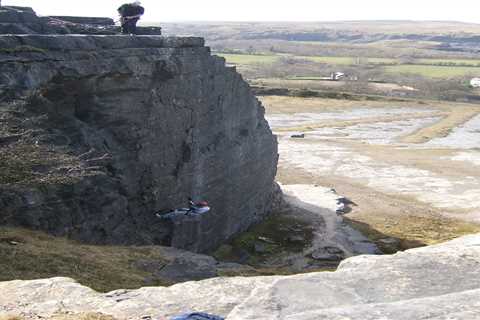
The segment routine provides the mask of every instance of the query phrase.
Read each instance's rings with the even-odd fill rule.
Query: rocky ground
[[[268,274],[272,275],[301,273],[319,271],[334,270],[343,259],[360,254],[380,254],[381,250],[369,239],[351,226],[341,213],[351,210],[349,200],[339,196],[334,189],[324,187],[298,184],[299,185],[281,185],[284,196],[283,209],[273,214],[268,218],[222,246],[214,253],[215,257],[221,261],[240,263],[249,265],[259,274]],[[343,209],[339,210],[339,204],[344,202]],[[238,273],[230,273],[230,275],[240,275]]]
[[[323,272],[291,276],[218,278],[196,282],[189,282],[168,287],[153,287],[136,290],[119,290],[104,294],[98,293],[67,278],[58,278],[30,281],[13,281],[0,283],[0,315],[14,315],[30,318],[49,318],[56,314],[79,314],[87,312],[99,312],[121,319],[160,319],[193,310],[202,311],[225,316],[230,320],[243,319],[356,319],[457,319],[468,320],[478,319],[480,307],[478,297],[480,293],[480,235],[472,235],[439,245],[411,250],[393,255],[373,256],[357,256],[343,261],[336,272]]]
[[[480,118],[480,107],[475,105],[434,102],[361,102],[323,99],[310,99],[270,96],[263,99],[271,126],[279,136],[280,164],[277,179],[285,185],[296,184],[310,185],[310,194],[315,192],[315,184],[328,188],[332,188],[352,201],[351,211],[343,216],[352,225],[366,234],[387,252],[443,241],[480,230],[478,225],[480,209],[480,189],[478,165],[480,136],[478,122]],[[296,134],[304,134],[304,138],[291,138]]]
[[[82,284],[100,292],[106,292],[121,288],[126,289],[139,288],[143,286],[170,285],[182,282],[206,279],[226,275],[258,275],[263,274],[248,266],[230,262],[221,262],[210,256],[190,252],[170,247],[154,246],[98,246],[82,244],[65,238],[49,236],[42,232],[2,226],[0,230],[0,282],[15,279],[32,279],[47,278],[59,276],[70,277]]]

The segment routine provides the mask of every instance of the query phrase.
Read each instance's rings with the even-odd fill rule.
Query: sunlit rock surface
[[[204,311],[225,316],[230,320],[249,319],[404,319],[478,319],[480,315],[480,235],[472,235],[439,245],[410,250],[390,256],[358,256],[345,260],[336,272],[326,272],[288,276],[238,278],[219,278],[195,282],[189,282],[166,288],[145,288],[131,291],[121,290],[105,294],[97,293],[66,278],[59,278],[31,281],[15,281],[0,283],[0,313],[4,313],[48,316],[58,311],[83,312],[88,311],[103,312],[121,318],[139,318],[143,316],[159,317],[172,315],[192,310]]]
[[[120,27],[115,25],[113,19],[101,17],[85,17],[63,16],[38,16],[32,8],[15,6],[2,6],[0,9],[0,34],[86,34],[111,35],[120,33]],[[137,34],[150,35],[161,35],[161,27],[150,27],[142,26],[137,28]]]

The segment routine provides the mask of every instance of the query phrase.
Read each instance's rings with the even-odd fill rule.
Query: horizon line
[[[336,20],[169,20],[157,21],[148,19],[150,20],[141,20],[141,22],[160,23],[227,23],[355,23],[362,22],[360,23],[371,22],[391,22],[389,23],[398,22],[417,22],[415,23],[424,22],[451,23],[456,23],[480,25],[480,22],[467,21],[463,20],[446,20],[424,19],[366,19],[340,20],[342,19]]]

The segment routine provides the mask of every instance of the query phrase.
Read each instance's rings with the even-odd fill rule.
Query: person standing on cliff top
[[[120,19],[122,30],[122,34],[132,34],[130,35],[136,34],[136,25],[141,16],[144,14],[145,9],[141,5],[140,1],[136,1],[132,3],[128,3],[124,4],[117,10],[121,17]]]

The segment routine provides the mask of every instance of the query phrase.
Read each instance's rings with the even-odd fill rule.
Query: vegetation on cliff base
[[[155,247],[136,247],[102,246],[83,245],[73,241],[58,237],[54,237],[41,232],[17,228],[12,228],[0,226],[0,281],[6,281],[16,279],[29,280],[34,279],[56,277],[69,277],[75,279],[80,283],[95,290],[105,292],[121,288],[137,288],[147,285],[164,285],[169,283],[146,279],[150,274],[138,268],[135,263],[141,260],[153,260],[160,265],[165,261],[159,252]]]
[[[297,253],[302,253],[304,249],[312,244],[314,228],[308,225],[308,223],[294,216],[285,214],[272,214],[262,222],[251,227],[250,229],[236,237],[228,244],[224,245],[217,250],[214,255],[218,260],[246,263],[250,265],[261,269],[265,267],[265,262],[274,257],[279,257],[286,254]],[[283,274],[282,270],[276,270],[276,274]]]
[[[377,219],[361,216],[354,219],[345,218],[346,223],[366,236],[379,247],[382,252],[386,254],[392,254],[401,251],[423,246],[432,245],[448,241],[463,236],[480,232],[480,226],[464,221],[435,216],[421,216],[407,215],[403,217],[389,217],[387,216]]]

